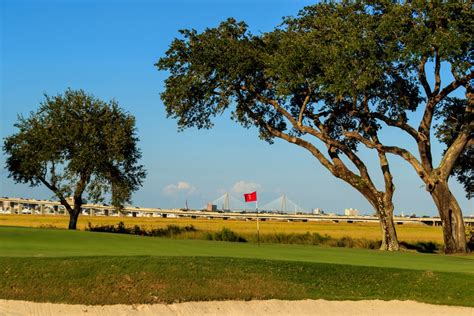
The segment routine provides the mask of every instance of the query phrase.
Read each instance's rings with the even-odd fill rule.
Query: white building
[[[356,209],[348,208],[344,210],[344,215],[347,216],[357,216],[359,215],[359,211]]]
[[[323,215],[324,213],[324,211],[320,208],[314,208],[312,213],[314,214],[312,215]]]

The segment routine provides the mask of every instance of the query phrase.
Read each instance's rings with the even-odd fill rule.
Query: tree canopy
[[[143,166],[139,164],[141,152],[137,146],[138,138],[136,134],[135,118],[121,109],[116,101],[104,102],[80,90],[68,89],[63,95],[51,96],[46,95],[38,110],[25,117],[20,115],[15,126],[19,131],[5,139],[3,150],[7,156],[6,165],[10,178],[19,183],[27,183],[33,186],[43,184],[55,193],[71,215],[70,228],[74,229],[83,201],[83,193],[87,194],[87,199],[96,202],[103,202],[106,196],[110,196],[111,203],[118,208],[131,200],[131,193],[140,187],[146,174]],[[74,204],[70,205],[67,200],[71,195],[74,199]]]

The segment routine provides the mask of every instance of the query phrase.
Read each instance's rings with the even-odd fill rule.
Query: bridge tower
[[[281,200],[281,211],[285,213],[287,212],[287,200],[286,195],[282,195]]]
[[[230,211],[230,209],[229,194],[227,191],[224,196],[224,200],[223,211]]]

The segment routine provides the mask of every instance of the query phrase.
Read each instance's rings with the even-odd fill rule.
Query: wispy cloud
[[[166,195],[175,195],[179,193],[193,194],[197,192],[197,189],[188,182],[182,181],[180,181],[176,184],[172,184],[166,185],[163,189],[163,193]]]
[[[237,194],[241,194],[248,193],[259,190],[263,187],[260,184],[252,182],[247,182],[242,180],[237,182],[236,182],[232,188],[232,191]]]

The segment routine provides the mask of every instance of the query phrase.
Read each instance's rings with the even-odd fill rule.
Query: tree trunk
[[[380,206],[377,212],[379,217],[379,221],[382,232],[382,243],[380,249],[381,250],[395,251],[399,251],[400,248],[393,218],[393,210],[394,208],[391,202]]]
[[[69,214],[70,214],[70,219],[68,229],[71,230],[76,230],[78,218],[80,213],[81,213],[82,207],[82,200],[79,196],[79,198],[75,198],[74,201],[75,201],[74,206],[72,210]]]
[[[441,181],[436,183],[431,192],[432,197],[438,209],[442,224],[444,241],[444,250],[446,254],[461,253],[467,253],[467,245],[465,233],[465,229],[463,217],[461,209],[455,198],[449,189],[447,182]]]
[[[68,229],[71,230],[76,230],[78,218],[79,216],[79,212],[75,212],[77,211],[75,209],[74,211],[70,213],[70,216]]]

